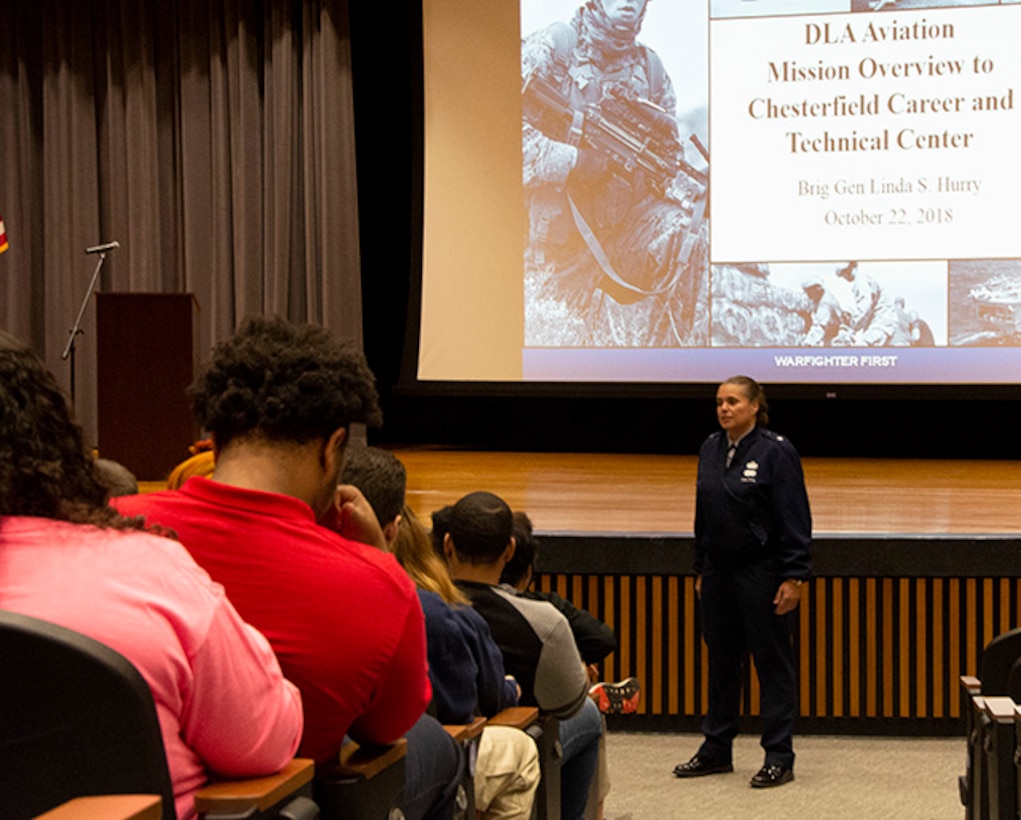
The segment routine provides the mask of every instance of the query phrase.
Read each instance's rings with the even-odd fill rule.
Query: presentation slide
[[[473,4],[463,0],[424,0],[425,159],[420,380],[560,382],[715,382],[737,372],[784,384],[1021,384],[1021,106],[1021,3],[912,0],[527,0]]]

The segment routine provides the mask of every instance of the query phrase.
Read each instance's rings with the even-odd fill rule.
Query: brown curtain
[[[121,246],[107,256],[97,290],[105,292],[192,292],[197,298],[197,349],[200,360],[247,315],[265,314],[321,323],[361,343],[361,324],[352,95],[346,0],[171,0],[159,4],[124,0],[0,0],[0,210],[11,248],[0,256],[0,327],[36,347],[67,388],[71,363],[60,358],[98,258],[82,254],[87,246],[117,239]],[[95,441],[95,300],[90,300],[75,352],[77,415]],[[160,340],[153,339],[153,367],[159,367]]]

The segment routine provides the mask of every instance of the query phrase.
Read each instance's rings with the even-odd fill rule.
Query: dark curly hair
[[[0,331],[0,515],[34,516],[108,527],[143,529],[142,519],[124,519],[106,503],[108,490],[98,477],[92,457],[85,445],[81,429],[73,420],[69,406],[55,379],[38,356],[16,339]]]
[[[284,319],[256,317],[246,320],[231,339],[217,346],[210,361],[191,386],[194,413],[199,424],[211,433],[219,449],[228,446],[232,440],[254,436],[272,441],[303,444],[320,438],[327,439],[334,431],[358,421],[376,426],[382,421],[373,375],[360,351],[349,343],[336,338],[324,327],[294,324]]]

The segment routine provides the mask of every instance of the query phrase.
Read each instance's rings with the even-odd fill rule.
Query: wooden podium
[[[196,431],[186,390],[192,381],[194,368],[194,313],[197,303],[191,294],[127,293],[98,293],[96,307],[98,444],[100,456],[120,462],[133,472],[140,481],[162,480],[176,464],[188,457],[188,447],[196,439]]]

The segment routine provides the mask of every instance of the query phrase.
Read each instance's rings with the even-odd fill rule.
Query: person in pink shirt
[[[52,622],[89,636],[121,653],[137,668],[152,690],[180,819],[194,816],[194,793],[213,773],[230,777],[258,776],[279,770],[295,755],[304,725],[298,689],[285,679],[267,639],[240,618],[224,592],[175,540],[144,531],[141,521],[124,518],[106,504],[107,489],[100,481],[61,391],[38,357],[12,337],[0,333],[0,608]]]

